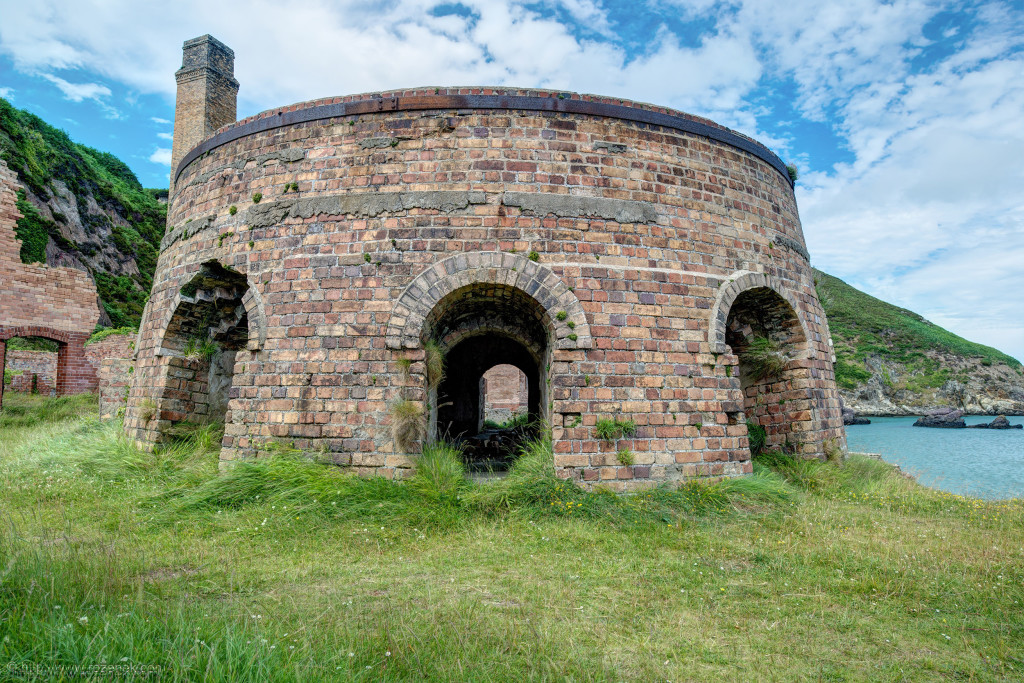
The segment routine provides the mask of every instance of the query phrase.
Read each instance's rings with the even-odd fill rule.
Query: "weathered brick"
[[[828,439],[843,440],[825,322],[815,295],[810,267],[800,251],[768,244],[803,244],[793,191],[787,178],[760,156],[707,137],[612,117],[539,111],[459,108],[457,117],[401,107],[404,101],[465,92],[433,88],[385,94],[399,103],[349,116],[314,119],[297,127],[275,126],[276,110],[221,128],[228,140],[180,170],[168,210],[169,233],[200,217],[215,216],[209,227],[163,248],[142,332],[138,389],[132,394],[126,426],[138,439],[157,440],[162,425],[144,426],[138,418],[144,399],[171,399],[171,378],[189,382],[182,406],[205,406],[203,371],[157,354],[159,343],[183,319],[171,304],[211,259],[232,270],[247,293],[237,311],[255,310],[249,296],[263,302],[262,328],[265,342],[237,350],[232,385],[254,389],[231,394],[226,412],[232,431],[221,452],[226,460],[257,455],[272,437],[328,448],[358,472],[400,477],[414,462],[391,438],[391,405],[403,399],[447,409],[427,388],[422,340],[433,339],[451,352],[466,340],[483,337],[494,350],[493,363],[528,369],[505,372],[508,390],[497,396],[485,390],[484,411],[532,408],[553,425],[556,474],[588,486],[602,480],[618,490],[696,476],[734,476],[749,471],[745,420],[751,416],[766,426],[773,446],[788,439],[817,456]],[[744,368],[730,346],[755,332],[743,313],[763,309],[797,357],[773,381],[740,383]],[[460,406],[471,404],[490,358],[467,355],[450,359],[446,380]],[[617,445],[602,442],[593,431],[599,417],[635,422],[637,431]],[[361,101],[361,95],[295,105],[291,111]],[[615,450],[628,445],[639,464],[625,468],[615,461]],[[248,121],[269,120],[270,128],[231,138]],[[504,96],[551,97],[549,92],[498,90]],[[610,140],[627,151],[595,151],[596,143]],[[276,153],[288,161],[249,163]],[[220,233],[242,234],[215,247]],[[526,350],[519,354],[500,339],[512,339]],[[250,198],[257,188],[265,197],[258,206]],[[585,98],[618,105],[619,99]],[[301,192],[283,191],[297,181]]]

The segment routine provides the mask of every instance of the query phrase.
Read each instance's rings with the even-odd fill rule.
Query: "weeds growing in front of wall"
[[[212,339],[188,339],[181,354],[188,360],[208,360],[215,356],[219,349],[218,345]]]
[[[432,340],[424,343],[424,359],[426,374],[427,387],[432,390],[437,388],[443,380],[445,375],[445,354],[438,343]]]
[[[792,358],[783,344],[773,339],[762,336],[753,336],[739,354],[740,361],[747,370],[751,379],[757,381],[779,377]]]
[[[425,436],[425,419],[423,407],[420,403],[406,398],[397,398],[391,404],[389,410],[391,418],[391,426],[392,436],[398,449],[403,452],[410,452]]]
[[[750,477],[686,483],[620,495],[599,486],[588,492],[554,474],[551,443],[540,439],[527,444],[504,479],[477,483],[466,478],[457,449],[428,444],[407,481],[359,477],[286,447],[218,472],[218,425],[194,425],[154,453],[137,450],[115,422],[100,422],[85,396],[71,400],[18,397],[0,412],[0,648],[5,668],[39,665],[159,667],[161,680],[531,680],[724,680],[743,669],[755,678],[846,680],[928,678],[1021,679],[1024,650],[1019,634],[1024,537],[1024,505],[1019,501],[983,501],[925,489],[884,463],[854,456],[841,463],[804,460],[769,451],[757,457]],[[845,629],[856,629],[857,638],[836,638]]]

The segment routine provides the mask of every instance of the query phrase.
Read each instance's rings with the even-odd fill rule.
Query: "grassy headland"
[[[547,474],[543,444],[524,455],[508,478],[494,484],[469,484],[444,449],[432,451],[410,483],[356,478],[288,452],[217,475],[216,432],[200,428],[178,446],[156,454],[142,453],[120,438],[118,424],[98,422],[88,398],[48,400],[7,394],[0,432],[0,668],[28,664],[69,665],[113,664],[161,667],[161,680],[921,680],[1020,680],[1024,675],[1024,505],[1020,502],[986,502],[922,488],[881,462],[853,457],[844,464],[799,462],[769,453],[748,478],[626,496],[583,492]]]
[[[819,294],[835,344],[836,361],[835,368],[837,382],[842,388],[853,389],[870,378],[871,374],[865,366],[865,360],[871,355],[902,365],[912,376],[909,388],[914,391],[939,387],[950,378],[963,380],[930,353],[977,360],[981,366],[1003,365],[1021,371],[1020,361],[993,348],[966,340],[926,320],[920,315],[877,299],[824,272],[815,270],[814,274]]]

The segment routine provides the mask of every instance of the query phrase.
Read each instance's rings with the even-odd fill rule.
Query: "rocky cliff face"
[[[957,408],[968,414],[1007,415],[1024,415],[1024,379],[1019,370],[1003,364],[984,365],[982,361],[933,351],[926,356],[935,360],[940,368],[947,369],[949,378],[937,386],[922,386],[922,374],[902,364],[877,355],[866,357],[864,364],[869,374],[868,379],[853,388],[841,388],[840,392],[845,404],[859,415],[920,415],[945,407]]]
[[[836,376],[845,405],[861,415],[919,415],[946,407],[959,409],[968,414],[1024,414],[1024,368],[1019,361],[994,349],[961,338],[929,322],[917,314],[876,299],[825,273],[815,271],[819,297],[827,314],[836,354]]]
[[[74,143],[68,136],[28,112],[17,110],[0,97],[0,155],[17,174],[24,188],[17,205],[23,216],[15,230],[22,241],[21,258],[25,263],[44,262],[48,265],[71,267],[90,273],[97,286],[102,325],[119,327],[137,325],[151,285],[160,240],[164,231],[166,208],[158,199],[160,193],[145,190],[127,166],[111,155]]]

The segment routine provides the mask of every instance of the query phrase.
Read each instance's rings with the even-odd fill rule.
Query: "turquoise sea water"
[[[870,418],[873,424],[847,426],[847,436],[849,451],[879,453],[885,461],[899,465],[904,471],[916,476],[922,484],[950,492],[992,499],[1009,498],[1024,498],[1024,430],[944,429],[913,427],[914,417]],[[990,423],[993,416],[965,416],[966,424]],[[1012,425],[1024,422],[1024,417],[1008,417]]]

